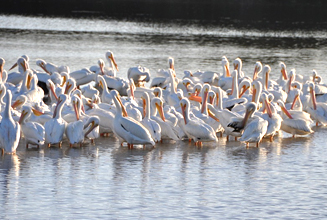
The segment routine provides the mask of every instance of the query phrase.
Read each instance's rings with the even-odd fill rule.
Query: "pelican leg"
[[[39,145],[37,145],[37,149],[39,149]]]
[[[226,138],[227,141],[229,141],[229,135],[227,135]]]
[[[259,142],[257,142],[256,145],[257,149],[259,146]]]
[[[200,140],[199,145],[201,148],[203,145],[203,144]]]
[[[95,143],[93,138],[92,140],[91,138],[91,143],[94,144]]]
[[[133,144],[131,144],[131,149],[133,149]]]
[[[295,134],[294,135],[293,133],[292,138],[295,138]]]
[[[4,155],[4,148],[2,148],[2,149],[1,152],[2,150],[2,155]]]
[[[50,148],[50,143],[47,144],[48,148]]]
[[[319,123],[317,120],[316,125],[318,128]]]
[[[28,149],[28,143],[26,143],[26,149]]]
[[[249,148],[249,142],[246,143],[246,148]]]
[[[80,142],[80,149],[82,146],[82,142]]]
[[[235,135],[235,141],[237,141],[237,137]]]
[[[270,142],[273,142],[273,136],[274,135],[270,136]]]
[[[187,140],[190,142],[193,140],[190,138]]]
[[[74,147],[73,146],[70,142],[70,148]]]
[[[59,142],[58,145],[60,149],[62,145],[62,142]]]
[[[220,132],[220,136],[222,139],[223,136],[223,132]]]

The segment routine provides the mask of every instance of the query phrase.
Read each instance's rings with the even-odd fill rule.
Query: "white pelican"
[[[215,109],[212,105],[208,105],[209,111],[217,118],[218,118],[220,123],[224,129],[226,134],[227,142],[229,139],[229,135],[235,136],[235,140],[238,136],[239,137],[242,135],[238,132],[233,132],[233,130],[235,130],[230,127],[228,127],[229,121],[230,123],[231,118],[237,117],[241,117],[240,115],[235,112],[230,111],[226,109],[223,109],[223,100],[221,96],[222,96],[222,89],[218,87],[217,95],[218,97],[218,104]]]
[[[71,72],[69,75],[70,75],[70,77],[74,78],[76,82],[76,86],[78,86],[82,85],[87,84],[93,81],[96,81],[98,73],[95,73],[91,71],[91,70],[87,68],[83,68],[83,69]]]
[[[85,96],[86,98],[90,98],[91,99],[93,95],[96,95],[94,94],[98,95],[100,94],[99,90],[98,90],[93,86],[90,84],[89,84],[85,86],[80,89],[84,97]]]
[[[206,123],[212,127],[215,132],[221,132],[223,128],[222,127],[217,118],[210,116],[207,106],[208,96],[209,90],[210,92],[211,86],[208,84],[204,84],[204,85],[201,91],[202,103],[201,109],[200,111],[196,113],[196,117],[197,117],[202,120]]]
[[[242,70],[242,60],[240,58],[236,58],[233,62],[234,70],[237,70],[238,74],[237,80],[238,80],[237,82],[239,83],[239,79],[244,77],[245,75],[243,71]]]
[[[19,73],[23,73],[23,72],[27,70],[25,69],[29,69],[29,63],[28,65],[29,59],[30,58],[26,55],[23,55],[19,58],[23,58],[26,62],[26,64],[25,68],[18,63],[19,57],[17,61],[17,62],[13,64],[13,66],[8,70],[10,71],[16,67],[18,66],[18,69]]]
[[[102,77],[104,76],[98,75],[98,79],[99,85],[102,89],[101,100],[103,103],[111,104],[113,103],[113,99],[108,89],[107,84],[104,78]]]
[[[192,138],[196,145],[201,146],[202,146],[202,142],[214,141],[217,142],[216,132],[213,129],[213,128],[201,120],[192,118],[191,120],[189,111],[190,107],[190,103],[187,98],[183,98],[180,102],[181,108],[182,108],[182,112],[184,119],[184,124],[182,127],[183,131],[186,133],[189,138]]]
[[[230,74],[229,66],[229,62],[227,58],[224,55],[222,58],[222,64],[223,72],[222,77],[221,75],[218,82],[218,86],[220,87],[225,91],[229,89],[231,89],[232,85],[232,78]]]
[[[316,100],[315,92],[314,87],[316,86],[312,83],[309,83],[309,87],[311,95],[311,106],[308,106],[307,111],[316,122],[316,126],[318,126],[319,121],[323,126],[327,125],[327,104],[325,103],[317,103]]]
[[[258,80],[256,79],[260,80],[258,78],[258,74],[262,71],[262,63],[259,61],[258,60],[255,64],[255,67],[253,77],[253,81]]]
[[[237,104],[247,103],[247,99],[245,98],[241,98],[239,97],[238,80],[238,74],[237,70],[234,70],[232,73],[233,82],[232,83],[232,89],[230,97],[227,99],[225,99],[223,104],[224,106],[224,108],[231,109]]]
[[[94,143],[94,139],[98,138],[100,136],[99,133],[99,127],[100,121],[99,117],[95,116],[90,116],[84,125],[84,137],[91,140],[91,143]]]
[[[161,139],[171,139],[176,141],[179,140],[178,133],[177,129],[176,131],[175,128],[175,124],[174,124],[170,121],[165,119],[163,108],[163,104],[162,100],[157,97],[154,97],[151,101],[151,119],[155,120],[160,126],[161,128]],[[158,118],[157,113],[159,113],[159,117]]]
[[[45,61],[41,59],[37,59],[39,60],[36,60],[36,65],[40,67],[47,73],[51,75],[52,74],[55,72],[61,73],[60,72],[60,71],[57,65],[56,65],[52,63],[48,63]]]
[[[127,75],[128,79],[133,79],[136,86],[137,87],[144,86],[144,82],[145,83],[150,81],[150,77],[151,75],[149,69],[145,67],[139,66],[135,67],[132,67],[128,69]]]
[[[246,142],[246,146],[248,147],[250,142],[254,142],[256,143],[256,147],[258,147],[264,135],[266,134],[268,125],[268,121],[267,121],[262,118],[257,116],[253,116],[254,112],[255,112],[257,107],[255,103],[251,102],[247,105],[247,110],[244,118],[245,122],[244,121],[245,125],[243,133],[239,141],[243,141]]]
[[[80,119],[78,109],[79,107],[77,101],[79,99],[77,96],[73,96],[72,101],[73,106],[76,119],[76,120],[73,121],[67,124],[66,129],[66,135],[69,141],[71,147],[75,144],[80,144],[80,148],[84,139],[84,124],[82,120]]]
[[[179,102],[179,98],[178,98],[176,89],[177,85],[176,86],[175,80],[173,75],[174,71],[170,69],[169,68],[170,80],[171,85],[170,88],[170,93],[167,98],[167,101],[166,101],[169,105],[173,106],[177,106]]]
[[[43,145],[45,140],[45,130],[44,126],[36,122],[28,121],[26,121],[30,118],[32,111],[32,110],[30,106],[23,106],[21,116],[19,122],[21,126],[22,132],[25,138],[26,146],[27,149],[29,144],[37,145],[39,149],[39,145]]]
[[[101,59],[98,60],[98,64],[99,65],[90,67],[90,70],[95,73],[100,73],[100,71],[102,75],[105,75],[111,77],[116,77],[116,74],[118,70],[119,72],[118,66],[116,62],[114,57],[113,52],[112,52],[108,50],[105,55],[106,60],[107,59],[109,66],[105,66],[103,60]]]
[[[113,131],[115,114],[114,115],[114,111],[111,110],[111,111],[107,108],[103,108],[98,106],[96,103],[92,103],[92,108],[86,111],[86,114],[89,116],[96,116],[100,119],[99,124],[100,134],[103,136],[107,136]]]
[[[22,57],[20,57],[17,62],[17,64],[19,68],[19,72],[12,72],[8,74],[7,82],[9,82],[15,85],[19,84],[24,78],[24,77],[23,73],[28,69],[28,65],[26,60]]]
[[[288,80],[288,76],[285,63],[284,62],[280,62],[279,67],[280,65],[281,71],[280,77],[277,81],[277,82],[279,85],[280,86],[281,86],[283,90],[285,90]]]
[[[154,147],[155,143],[151,137],[151,135],[147,129],[140,123],[132,118],[127,116],[123,111],[122,104],[119,95],[117,91],[113,90],[112,93],[115,105],[117,110],[116,115],[114,121],[113,131],[119,139],[121,143],[125,141],[127,142],[129,148],[133,148],[134,143],[135,144],[140,144],[144,145],[146,144],[150,144]]]
[[[61,113],[64,105],[67,99],[67,95],[63,94],[61,94],[58,98],[57,106],[56,107],[53,116],[53,118],[48,121],[44,124],[45,130],[45,142],[48,143],[48,148],[52,144],[59,144],[59,147],[61,147],[61,144],[66,127],[66,121],[62,118]]]
[[[106,68],[106,75],[107,75],[111,76],[116,77],[116,72],[119,71],[118,66],[115,60],[113,52],[109,51],[107,51],[105,57],[106,55],[106,58],[109,64],[108,68]],[[111,73],[110,74],[108,73],[111,69]]]
[[[312,121],[308,118],[299,117],[298,115],[292,115],[285,107],[283,102],[280,100],[278,100],[277,103],[281,108],[282,112],[282,116],[283,120],[281,126],[281,130],[284,130],[282,131],[292,134],[294,138],[296,134],[297,135],[306,135],[312,133],[314,133],[313,132],[310,125]]]
[[[15,153],[19,143],[20,137],[21,128],[19,124],[19,123],[14,121],[11,115],[10,109],[11,105],[11,100],[12,96],[10,91],[8,90],[7,89],[6,101],[6,105],[2,119],[0,125],[0,143],[3,148],[2,153],[6,152],[9,153]]]
[[[266,131],[265,137],[269,137],[270,139],[270,141],[272,141],[275,134],[279,131],[281,126],[282,120],[281,116],[276,112],[273,112],[272,109],[275,110],[274,108],[271,108],[270,104],[268,101],[268,97],[264,92],[262,95],[262,98],[264,101],[265,108],[267,112],[266,114],[262,114],[262,116],[261,117],[268,122],[267,133]]]
[[[148,93],[144,92],[141,98],[142,98],[143,102],[143,118],[141,122],[142,125],[146,128],[147,128],[151,135],[151,136],[155,142],[157,142],[161,140],[161,128],[159,124],[157,122],[150,118],[150,99]]]

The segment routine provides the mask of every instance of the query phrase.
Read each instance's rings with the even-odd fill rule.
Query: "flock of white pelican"
[[[71,148],[75,145],[80,146],[87,140],[92,141],[100,136],[107,136],[111,133],[131,149],[133,145],[154,146],[158,142],[167,139],[176,141],[183,140],[194,141],[196,146],[202,146],[204,142],[215,142],[225,134],[228,142],[231,136],[238,140],[246,143],[246,148],[252,142],[258,147],[263,137],[271,140],[282,131],[295,135],[307,135],[313,132],[312,126],[327,125],[327,87],[315,70],[306,76],[298,75],[294,68],[287,72],[285,63],[281,62],[276,74],[280,74],[279,79],[275,81],[269,78],[271,71],[270,65],[262,65],[259,61],[255,63],[253,76],[246,75],[242,70],[242,62],[239,57],[232,62],[232,72],[228,59],[222,56],[222,72],[202,71],[184,71],[184,78],[178,78],[174,66],[174,59],[169,57],[167,69],[158,69],[156,77],[151,78],[149,69],[140,66],[128,68],[127,79],[117,76],[118,66],[111,51],[107,51],[105,55],[108,65],[100,58],[97,65],[71,72],[68,66],[59,66],[40,59],[35,62],[39,70],[30,69],[29,57],[25,55],[19,57],[17,61],[7,72],[4,67],[6,61],[0,57],[0,145],[3,153],[15,153],[20,141],[24,139],[27,149],[29,145],[40,146],[62,145],[63,140],[67,139]]]

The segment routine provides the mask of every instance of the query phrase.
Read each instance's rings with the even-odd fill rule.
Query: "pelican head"
[[[25,104],[27,100],[27,97],[24,95],[19,95],[16,99],[16,100],[12,105],[11,107],[14,109],[18,108]]]
[[[242,67],[242,60],[240,58],[236,58],[233,62],[234,70],[238,70],[239,71]]]
[[[103,60],[101,59],[99,59],[98,62],[99,67],[102,74],[103,76],[104,74],[104,65],[105,65]]]
[[[118,68],[118,66],[116,62],[114,57],[113,52],[109,51],[106,52],[106,57],[109,61],[113,63],[115,68],[116,68],[117,71],[119,71]]]
[[[258,61],[255,63],[255,67],[253,76],[253,80],[255,80],[260,72],[262,71],[262,65],[260,61]]]
[[[286,68],[286,64],[284,62],[280,62],[279,65],[280,66],[282,75],[284,80],[287,80],[288,78]]]
[[[46,64],[47,64],[44,60],[40,59],[39,58],[36,62],[36,65],[42,68],[46,73],[50,74],[50,73],[46,68]]]
[[[229,62],[226,56],[223,56],[222,59],[222,66],[224,70],[225,74],[226,77],[230,77]]]
[[[168,57],[169,68],[173,70],[175,70],[174,65],[174,58],[172,57]]]

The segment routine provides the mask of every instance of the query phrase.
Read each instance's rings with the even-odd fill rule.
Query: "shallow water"
[[[218,219],[321,219],[327,216],[327,212],[324,204],[327,198],[327,186],[325,146],[326,128],[318,127],[313,134],[303,137],[292,138],[289,134],[281,133],[272,143],[265,139],[259,148],[251,147],[247,150],[243,143],[233,141],[227,142],[225,137],[219,139],[218,143],[207,143],[200,149],[187,142],[166,142],[156,145],[155,149],[138,147],[131,150],[120,146],[117,139],[113,137],[97,139],[95,145],[87,143],[81,148],[69,148],[65,141],[62,149],[55,147],[26,150],[22,140],[16,155],[5,155],[0,158],[0,219],[69,219],[84,218],[129,219],[133,218],[146,219],[161,218],[182,219],[188,218],[199,219],[205,218]],[[94,20],[56,19],[13,16],[0,16],[0,56],[6,59],[6,70],[22,53],[30,56],[32,68],[36,67],[34,61],[39,58],[62,65],[69,65],[72,70],[95,65],[99,58],[104,58],[104,53],[109,49],[114,52],[120,70],[119,75],[125,76],[129,67],[139,64],[149,67],[154,77],[156,69],[167,68],[167,56],[174,56],[177,73],[181,78],[184,70],[208,70],[221,71],[221,57],[225,55],[232,60],[239,56],[244,62],[244,71],[250,76],[253,71],[254,63],[259,60],[272,66],[272,77],[278,78],[279,74],[278,61],[284,61],[291,68],[296,68],[298,73],[307,74],[314,68],[325,77],[326,40],[327,36],[323,31],[270,31],[266,32],[254,29],[242,30],[234,28],[206,27],[194,25],[126,22],[120,21]]]

